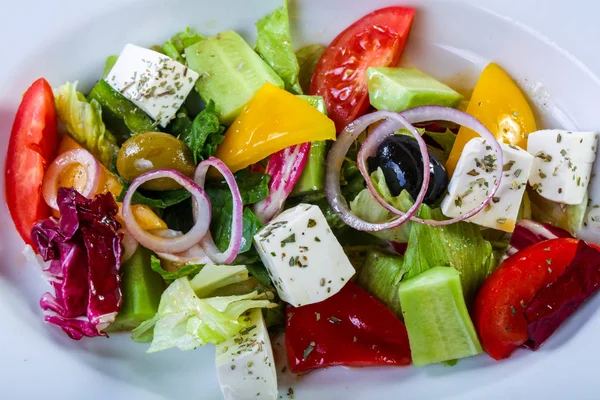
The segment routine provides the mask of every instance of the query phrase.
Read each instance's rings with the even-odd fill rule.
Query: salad
[[[484,352],[499,361],[520,348],[536,350],[600,288],[600,166],[596,161],[598,133],[538,128],[532,110],[520,88],[496,62],[485,66],[469,97],[417,69],[398,66],[416,14],[414,9],[398,6],[372,11],[345,29],[327,46],[315,43],[296,50],[291,40],[287,2],[256,23],[257,35],[254,47],[232,29],[206,38],[189,27],[151,49],[131,44],[107,59],[103,75],[88,91],[72,81],[54,87],[42,77],[27,89],[15,117],[6,158],[6,203],[29,256],[43,259],[42,271],[51,288],[39,299],[45,321],[74,340],[125,333],[152,353],[175,348],[186,351],[213,344],[218,379],[225,399],[278,398],[277,376],[287,370],[297,374],[336,365],[353,367],[449,364]],[[276,363],[270,336],[285,331],[286,364]]]

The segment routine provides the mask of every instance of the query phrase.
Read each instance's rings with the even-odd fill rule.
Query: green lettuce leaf
[[[179,33],[175,35],[162,45],[161,50],[164,54],[173,59],[185,65],[186,64],[185,60],[182,55],[185,49],[186,48],[204,39],[204,37],[198,34],[192,29],[190,27],[186,27],[184,31]]]
[[[314,71],[318,62],[326,48],[326,46],[319,44],[313,44],[300,48],[296,53],[297,60],[300,68],[299,75],[299,81],[303,91],[309,94],[310,90],[310,85]]]
[[[226,250],[228,246],[231,233],[232,209],[232,199],[230,190],[224,182],[212,183],[205,188],[207,194],[211,201],[212,209],[211,232],[216,245],[222,251]],[[268,196],[268,187],[270,179],[268,175],[256,172],[252,172],[247,169],[235,173],[235,177],[242,197],[242,201],[244,205],[248,205],[256,203],[262,200]],[[252,238],[262,226],[262,225],[250,208],[245,208],[243,214],[243,233],[242,244],[239,253],[244,253],[252,249]]]
[[[358,195],[350,204],[351,210],[360,218],[373,223],[382,223],[392,219],[396,216],[387,210],[377,202],[368,189],[363,189]],[[406,211],[413,205],[413,200],[407,191],[403,191],[397,196],[392,196],[387,185],[381,168],[378,168],[371,176],[372,182],[385,201],[402,211]],[[407,243],[412,223],[408,222],[400,226],[392,229],[374,232],[368,232],[380,239],[394,241],[400,243]]]
[[[371,249],[367,253],[365,261],[360,271],[358,278],[358,284],[385,304],[398,318],[402,318],[402,311],[398,295],[398,285],[402,280],[407,271],[403,257],[398,255],[387,254],[375,249]]]
[[[162,268],[161,261],[159,258],[154,255],[151,255],[151,269],[155,272],[161,275],[165,282],[170,283],[175,280],[182,277],[195,275],[205,266],[201,264],[190,264],[184,265],[180,267],[175,271],[167,271]]]
[[[460,222],[451,225],[439,227],[413,223],[410,232],[407,250],[404,257],[405,267],[408,271],[404,277],[408,279],[434,267],[443,266],[452,267],[460,272],[464,295],[467,302],[471,300],[481,285],[494,269],[496,265],[496,261],[493,255],[491,243],[485,240],[482,236],[479,226],[465,222]],[[423,203],[420,208],[417,216],[424,219],[441,220],[445,219],[440,209],[432,209]]]
[[[218,145],[222,143],[224,136],[223,134],[225,127],[221,125],[215,111],[215,102],[209,101],[205,109],[198,114],[193,121],[190,130],[186,132],[179,138],[186,143],[192,152],[196,163],[206,159],[215,154]]]
[[[248,326],[247,318],[242,315],[249,309],[273,307],[266,293],[252,292],[240,295],[208,297],[211,293],[226,286],[244,281],[249,277],[245,266],[221,266],[212,264],[204,267],[191,282],[186,276],[173,281],[162,295],[157,314],[151,319],[144,322],[132,332],[132,339],[141,341],[153,336],[148,353],[160,351],[175,347],[185,350],[191,350],[206,344],[218,344],[236,335]]]
[[[446,161],[456,140],[457,135],[449,129],[446,129],[446,132],[441,132],[425,131],[426,135],[433,139],[436,143],[442,147]]]
[[[70,136],[77,142],[96,157],[102,164],[110,170],[114,170],[113,166],[119,149],[116,138],[107,130],[102,119],[102,110],[100,105],[95,99],[88,103],[83,95],[77,91],[77,82],[68,82],[54,91],[57,113],[59,118],[65,125]]]
[[[259,20],[256,24],[257,30],[257,37],[255,50],[273,69],[281,78],[284,82],[286,90],[294,94],[303,94],[299,81],[299,72],[300,68],[292,45],[287,4],[287,0],[284,0],[284,5],[273,12]]]

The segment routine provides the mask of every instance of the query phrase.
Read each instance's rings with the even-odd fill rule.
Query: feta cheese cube
[[[532,172],[529,178],[529,183],[542,197],[555,202],[567,204],[579,204],[584,200],[591,174],[592,165],[595,160],[598,135],[594,132],[576,132],[561,130],[541,130],[528,135],[528,150],[534,157]]]
[[[218,379],[225,400],[264,399],[276,399],[278,394],[275,364],[270,338],[260,309],[251,309],[247,314],[249,327],[243,330],[236,336],[216,346],[216,366]]]
[[[441,207],[442,212],[446,217],[456,218],[475,208],[485,201],[496,181],[495,175],[496,157],[492,147],[480,138],[474,138],[467,143],[462,153],[448,187],[448,193],[442,202]],[[509,232],[513,231],[534,158],[527,152],[517,147],[501,143],[504,166],[500,186],[489,205],[483,210],[474,216],[467,221],[483,226]]]
[[[354,274],[354,269],[343,249],[332,232],[321,210],[316,205],[300,204],[295,207],[285,211],[262,228],[254,237],[254,244],[276,288],[281,299],[295,306],[301,306],[322,301],[337,293]]]
[[[107,83],[114,89],[122,94],[145,112],[163,127],[167,125],[181,106],[200,75],[184,65],[162,54],[146,48],[127,44],[106,78]]]
[[[576,237],[598,245],[600,245],[600,162],[594,162],[588,188],[588,197],[586,213],[585,214],[582,225],[575,233]]]

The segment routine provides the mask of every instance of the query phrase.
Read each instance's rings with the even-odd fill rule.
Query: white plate
[[[562,0],[473,0],[469,1],[309,0],[294,2],[293,32],[296,46],[315,42],[326,43],[357,18],[381,6],[401,3],[414,5],[419,9],[402,63],[415,65],[463,91],[472,87],[479,70],[489,61],[497,61],[517,79],[535,105],[539,124],[600,130],[598,120],[600,81],[595,73],[600,71],[600,57],[597,46],[600,30],[596,20],[600,7],[596,1],[571,0],[566,7]],[[13,227],[5,206],[0,206],[0,276],[0,399],[62,398],[113,399],[220,399],[213,362],[214,349],[209,346],[190,352],[171,351],[146,356],[146,346],[132,343],[125,334],[73,342],[55,327],[44,324],[37,301],[46,288],[35,265],[27,265],[20,252],[23,245]],[[145,45],[160,43],[189,24],[205,34],[233,28],[253,41],[255,20],[277,7],[280,1],[109,0],[104,2],[25,0],[3,3],[1,30],[3,56],[0,65],[0,148],[5,149],[19,97],[33,80],[43,75],[54,85],[78,78],[87,89],[100,77],[106,56],[119,52],[127,42]],[[373,399],[392,398],[415,399],[514,399],[597,398],[597,361],[600,355],[600,315],[596,311],[600,298],[593,299],[575,315],[536,353],[520,350],[508,360],[499,363],[484,355],[460,361],[455,367],[328,369],[310,374],[301,379],[281,382],[283,398],[291,385],[297,399]],[[0,203],[4,203],[4,191],[0,191]],[[0,167],[4,171],[4,151]]]

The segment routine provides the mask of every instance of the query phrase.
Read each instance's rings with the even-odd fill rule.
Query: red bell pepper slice
[[[386,365],[407,365],[411,363],[411,356],[407,332],[404,324],[378,300],[352,282],[348,282],[340,292],[325,301],[297,308],[289,305],[287,313],[286,346],[290,368],[295,373],[307,371],[311,369],[339,365],[356,367]]]
[[[541,289],[556,281],[564,272],[575,256],[579,240],[570,238],[561,238],[539,242],[518,252],[504,261],[490,276],[484,283],[476,296],[473,312],[473,321],[481,340],[482,346],[488,354],[497,360],[508,357],[515,349],[524,344],[529,339],[528,332],[528,324],[524,314],[526,307]]]

